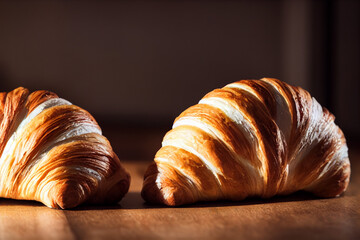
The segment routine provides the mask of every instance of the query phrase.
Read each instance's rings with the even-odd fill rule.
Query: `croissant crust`
[[[59,208],[63,209],[72,208],[86,202],[96,204],[113,203],[119,201],[128,191],[130,180],[129,174],[125,171],[107,139],[102,135],[100,127],[92,116],[86,111],[59,97],[54,93],[46,91],[36,91],[31,93],[26,89],[20,87],[8,93],[0,92],[0,197],[7,198],[39,201],[52,208]]]
[[[164,137],[161,148],[156,154],[154,161],[145,172],[142,196],[146,201],[174,206],[202,201],[227,200],[239,200],[253,196],[268,198],[277,194],[282,195],[304,190],[321,197],[336,197],[343,193],[348,186],[350,174],[350,165],[347,145],[342,131],[334,122],[334,117],[327,109],[322,107],[308,92],[298,87],[294,87],[276,79],[264,78],[260,80],[243,80],[229,84],[223,88],[212,91],[204,96],[199,103],[187,109],[177,117],[172,128]]]

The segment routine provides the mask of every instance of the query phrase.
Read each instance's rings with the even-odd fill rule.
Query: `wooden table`
[[[349,151],[352,163],[352,176],[349,188],[345,195],[335,199],[317,199],[310,195],[303,193],[298,193],[285,197],[276,197],[268,200],[252,199],[241,202],[221,202],[205,204],[203,203],[184,207],[172,208],[145,204],[140,195],[143,174],[149,162],[139,161],[123,161],[125,166],[132,175],[132,181],[129,193],[117,206],[97,207],[81,207],[75,210],[54,210],[46,207],[37,202],[0,199],[0,239],[128,239],[292,239],[360,239],[360,150]]]

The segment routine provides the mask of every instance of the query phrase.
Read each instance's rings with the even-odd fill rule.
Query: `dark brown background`
[[[310,91],[313,96],[336,115],[336,121],[345,132],[348,139],[355,140],[360,136],[360,99],[359,94],[360,86],[360,1],[343,0],[321,1],[284,0],[280,1],[171,1],[0,1],[0,91],[8,91],[18,86],[24,86],[32,90],[49,89],[89,111],[98,119],[106,134],[116,128],[121,130],[118,138],[128,138],[129,146],[115,146],[120,155],[126,155],[126,149],[136,142],[153,141],[154,149],[159,147],[162,134],[171,127],[173,119],[187,107],[194,104],[208,91],[234,81],[247,78],[275,77],[294,85],[298,85]],[[149,139],[145,136],[139,141],[134,134],[144,130],[159,132],[158,138]],[[155,151],[151,147],[146,156],[150,156]]]

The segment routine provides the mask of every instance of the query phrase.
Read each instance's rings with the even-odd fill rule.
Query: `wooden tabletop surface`
[[[131,174],[132,180],[129,192],[119,205],[99,207],[83,206],[74,210],[54,210],[46,207],[39,203],[30,201],[18,201],[6,199],[0,199],[0,239],[123,239],[292,239],[360,239],[360,150],[352,150],[350,154],[352,169],[351,183],[346,194],[338,198],[328,199],[318,199],[308,194],[298,193],[285,197],[277,197],[267,200],[251,199],[240,202],[225,202],[203,203],[182,207],[173,208],[161,206],[148,205],[141,199],[140,192],[142,184],[142,177],[149,161],[122,161]]]

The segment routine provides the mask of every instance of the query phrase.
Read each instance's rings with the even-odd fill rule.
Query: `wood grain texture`
[[[128,239],[293,239],[360,239],[360,165],[360,150],[354,150],[350,149],[350,158],[352,165],[352,175],[349,188],[345,194],[339,198],[319,199],[304,193],[298,193],[285,197],[277,197],[266,200],[256,199],[251,199],[239,202],[224,202],[202,203],[175,208],[145,204],[140,195],[143,175],[149,162],[137,161],[125,161],[124,165],[130,172],[133,180],[129,192],[119,205],[99,207],[85,206],[72,210],[56,210],[50,209],[36,202],[0,199],[0,239]]]

